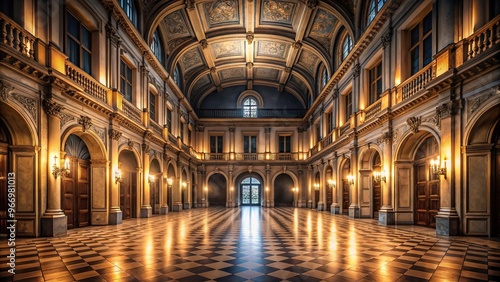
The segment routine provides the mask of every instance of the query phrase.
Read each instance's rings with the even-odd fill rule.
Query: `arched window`
[[[342,51],[341,60],[344,60],[352,49],[352,40],[350,36],[348,35],[346,35],[342,44]]]
[[[323,89],[326,85],[329,79],[328,74],[326,67],[323,68],[322,76],[321,89]]]
[[[174,71],[174,73],[173,78],[175,83],[180,87],[181,87],[180,82],[180,75],[178,67],[176,67]]]
[[[163,57],[162,46],[158,32],[158,30],[156,30],[153,35],[153,40],[151,44],[150,48],[160,62],[163,64]]]
[[[253,97],[247,97],[243,102],[243,117],[246,118],[256,118],[257,116],[257,106],[258,104],[255,98]]]
[[[385,0],[371,0],[369,4],[368,14],[367,21],[366,25],[368,25],[372,22],[376,15],[381,9],[385,3],[387,1]]]
[[[137,10],[135,6],[134,0],[119,0],[120,4],[120,5],[125,12],[128,17],[133,24],[138,30],[139,28],[138,22],[138,17]]]

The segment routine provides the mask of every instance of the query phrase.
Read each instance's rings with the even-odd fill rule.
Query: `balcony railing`
[[[367,120],[377,115],[381,110],[382,106],[382,102],[379,100],[365,109],[365,118],[363,119]]]
[[[152,128],[153,132],[161,136],[162,136],[163,130],[163,128],[154,121],[151,120],[150,123],[150,127]]]
[[[339,131],[339,135],[341,136],[345,134],[350,127],[350,123],[346,123],[340,127]]]
[[[127,117],[134,121],[135,121],[140,124],[142,123],[142,119],[141,118],[142,112],[136,107],[126,100],[123,100],[123,112],[125,115]]]
[[[305,116],[306,110],[302,109],[257,109],[257,118],[301,118]],[[197,113],[200,118],[243,118],[243,109],[200,109]]]
[[[35,49],[36,37],[35,37],[15,22],[4,15],[5,14],[0,13],[0,42],[25,56],[35,60]]]
[[[177,144],[177,142],[178,142],[176,137],[170,132],[168,134],[168,141],[172,143]]]
[[[91,76],[83,71],[78,67],[74,65],[70,62],[66,60],[66,76],[82,86],[85,92],[91,96],[96,98],[106,103],[107,101],[107,88]]]
[[[262,161],[267,160],[276,161],[280,161],[299,160],[299,153],[233,153],[205,153],[199,155],[203,155],[204,160],[213,160],[236,161]]]
[[[331,131],[326,137],[321,140],[322,149],[323,148],[324,148],[332,143],[333,143],[334,139],[335,129]]]
[[[500,43],[500,16],[497,16],[491,21],[489,23],[478,30],[473,34],[467,38],[467,61],[475,57],[489,49],[494,45]]]
[[[435,76],[434,68],[435,66],[435,61],[432,62],[408,79],[399,86],[401,93],[402,100],[409,99],[425,87]]]

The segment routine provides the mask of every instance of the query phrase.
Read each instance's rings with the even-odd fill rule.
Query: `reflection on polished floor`
[[[67,237],[54,238],[18,239],[15,280],[44,281],[170,281],[312,281],[474,281],[481,280],[500,281],[500,244],[498,240],[439,237],[430,233],[422,233],[407,227],[398,228],[378,226],[374,220],[350,219],[344,216],[334,216],[309,209],[243,207],[236,209],[215,208],[203,209],[194,209],[146,219],[131,219],[118,226],[97,226],[70,230]],[[6,266],[8,251],[7,242],[2,240],[0,250],[0,280],[4,281],[10,276]]]

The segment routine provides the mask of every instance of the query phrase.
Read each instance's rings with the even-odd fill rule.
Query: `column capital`
[[[121,132],[115,129],[110,129],[112,128],[108,129],[108,134],[111,139],[117,141],[121,138],[122,134]],[[133,147],[133,144],[132,145]]]

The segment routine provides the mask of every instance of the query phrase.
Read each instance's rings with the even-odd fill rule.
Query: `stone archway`
[[[156,158],[151,161],[149,172],[149,175],[153,177],[154,177],[154,181],[151,183],[149,183],[150,187],[150,202],[152,209],[152,213],[155,214],[159,214],[160,212],[162,183],[163,179],[159,162]]]
[[[279,207],[280,206],[293,206],[294,202],[294,196],[295,190],[291,190],[295,187],[293,179],[286,173],[283,173],[276,176],[273,183],[274,193],[275,198],[274,199],[275,206]]]
[[[500,103],[483,112],[479,117],[475,119],[466,137],[465,180],[465,187],[463,196],[465,205],[463,226],[465,235],[478,235],[494,237],[500,237],[500,130]]]
[[[139,177],[138,163],[137,159],[135,155],[132,151],[127,150],[123,150],[119,155],[118,159],[119,161],[119,166],[122,174],[123,182],[120,183],[120,208],[122,212],[122,219],[136,218],[138,215],[138,190],[140,178]]]

